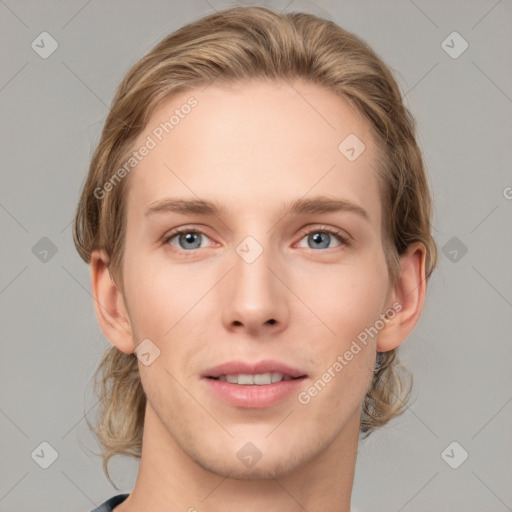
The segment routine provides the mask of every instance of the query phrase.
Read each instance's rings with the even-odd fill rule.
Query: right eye
[[[202,248],[201,244],[204,238],[209,239],[205,234],[197,230],[188,228],[175,228],[164,240],[164,244],[168,244],[179,249],[187,251]],[[175,238],[177,243],[172,243]]]

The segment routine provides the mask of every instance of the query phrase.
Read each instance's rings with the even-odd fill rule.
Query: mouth
[[[278,361],[265,360],[255,363],[249,363],[241,361],[233,361],[219,365],[204,372],[201,376],[212,396],[233,407],[249,409],[259,409],[273,406],[288,398],[299,391],[308,375],[303,371]]]
[[[296,380],[305,378],[306,375],[295,377],[279,372],[266,372],[268,373],[250,374],[223,374],[216,377],[208,376],[209,379],[241,385],[247,386],[252,385],[261,386],[268,385],[284,381]]]

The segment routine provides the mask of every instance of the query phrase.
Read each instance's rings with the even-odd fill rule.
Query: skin
[[[141,380],[148,399],[139,474],[130,496],[115,512],[202,511],[349,511],[358,443],[361,404],[372,379],[376,351],[388,351],[402,344],[420,319],[425,295],[425,249],[415,243],[401,259],[401,276],[395,287],[390,284],[382,245],[380,196],[374,168],[376,151],[368,122],[334,92],[306,82],[253,82],[231,86],[218,85],[179,94],[165,102],[154,115],[134,146],[139,147],[153,131],[193,94],[199,103],[129,174],[126,241],[121,284],[110,278],[106,253],[95,250],[91,262],[92,285],[99,323],[107,338],[121,351],[129,354],[148,337],[161,353],[148,367],[139,362]],[[208,391],[199,375],[206,369],[229,360],[278,359],[309,374],[300,390],[307,390],[347,350],[360,332],[373,324],[397,300],[402,307],[367,344],[307,405],[300,404],[295,394],[269,409],[245,409],[229,406]],[[368,220],[348,211],[284,216],[285,206],[294,199],[318,197],[349,200],[367,210]],[[226,211],[215,215],[163,213],[145,216],[148,206],[170,197],[216,200]],[[339,143],[353,132],[367,147],[353,163],[338,150]],[[254,262],[248,264],[235,250],[247,236],[253,236],[264,250]],[[261,451],[261,458],[251,469],[242,464],[236,453],[249,441]],[[198,237],[199,248],[179,235],[164,243],[164,237],[182,225],[203,232]],[[347,245],[326,234],[318,249],[309,234],[323,233],[322,227],[336,228],[351,241]]]

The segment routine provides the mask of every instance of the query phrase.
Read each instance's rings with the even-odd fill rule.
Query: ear
[[[108,266],[109,262],[109,258],[104,250],[94,250],[91,255],[90,267],[91,273],[91,281],[93,296],[95,303],[95,309],[99,324],[106,338],[121,351],[128,354],[134,352],[135,348],[133,341],[131,324],[122,293],[111,277]]]
[[[425,261],[426,255],[425,246],[420,242],[411,245],[406,252],[400,259],[401,270],[399,278],[391,294],[388,310],[396,313],[388,315],[388,320],[378,336],[377,347],[377,352],[387,352],[399,346],[412,331],[421,317],[426,293]]]

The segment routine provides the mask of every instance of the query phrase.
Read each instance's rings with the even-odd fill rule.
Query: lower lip
[[[286,381],[282,381],[266,385],[240,385],[209,378],[204,379],[209,389],[216,395],[231,406],[245,408],[265,408],[276,404],[288,397],[292,394],[297,392],[304,381],[306,377],[299,378]]]

